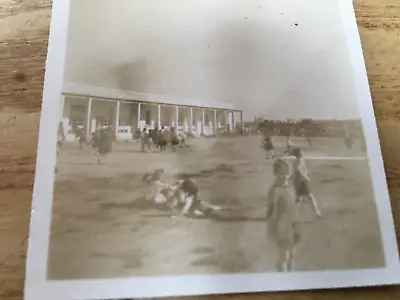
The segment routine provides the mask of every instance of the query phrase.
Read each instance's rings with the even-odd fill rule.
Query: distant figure
[[[270,188],[267,195],[267,233],[269,237],[274,242],[277,247],[278,253],[277,266],[276,264],[277,271],[282,272],[292,271],[294,264],[294,255],[295,247],[299,241],[300,237],[299,226],[297,222],[297,210],[292,187],[289,183],[289,179],[291,175],[291,169],[288,163],[280,159],[279,159],[274,163],[273,170],[273,174],[275,178],[274,182]]]
[[[171,127],[170,134],[170,138],[172,150],[172,152],[176,152],[176,148],[179,144],[179,138],[174,127]]]
[[[167,137],[168,133],[166,129],[163,126],[160,131],[158,133],[158,144],[161,153],[165,153],[166,148],[168,141]]]
[[[57,158],[59,155],[60,149],[62,148],[65,141],[65,135],[64,131],[63,124],[64,123],[60,122],[58,127],[57,140]]]
[[[61,148],[63,147],[65,140],[65,136],[63,124],[64,123],[60,122],[58,128],[57,138],[56,153],[57,161],[60,155]],[[57,173],[58,171],[58,163],[56,162],[55,172]]]
[[[186,144],[187,137],[187,133],[183,131],[178,133],[180,147],[182,148],[184,147],[188,147],[187,142]]]
[[[275,156],[275,148],[272,139],[270,135],[263,135],[262,141],[262,145],[266,153],[266,159],[274,158]]]
[[[311,202],[315,213],[318,219],[321,217],[321,212],[318,203],[313,195],[309,186],[310,179],[303,154],[302,148],[296,148],[293,150],[293,154],[296,158],[293,164],[294,173],[293,174],[293,178],[296,196],[296,203],[299,208],[301,204],[303,197],[307,197]]]
[[[306,129],[304,128],[303,128],[300,130],[303,136],[303,138],[304,136],[309,146],[309,148],[312,148],[312,142],[311,138],[308,133]]]
[[[145,129],[144,127],[142,131],[140,131],[140,138],[139,136],[141,148],[141,152],[147,152],[146,148],[147,144],[148,136],[146,127]]]
[[[147,151],[151,151],[152,144],[154,143],[154,137],[153,139],[154,133],[155,132],[151,129],[149,129],[147,135]]]
[[[92,132],[91,135],[91,143],[90,141],[91,147],[92,147],[96,149],[98,148],[100,143],[99,139],[99,135],[95,132]]]
[[[110,153],[112,150],[112,146],[113,138],[108,129],[100,129],[98,138],[98,143],[97,152],[98,158],[97,163],[100,164],[106,155]]]
[[[151,149],[154,144],[157,147],[155,148],[159,148],[159,144],[158,140],[159,136],[159,129],[157,128],[153,128],[155,129],[149,129],[149,133],[148,134],[150,138],[151,145],[150,147]]]
[[[83,149],[82,148],[86,141],[86,139],[84,131],[82,128],[77,127],[76,130],[75,134],[76,138],[78,141],[79,145],[79,149]]]

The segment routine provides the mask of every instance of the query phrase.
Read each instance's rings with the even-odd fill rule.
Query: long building
[[[88,136],[97,129],[107,127],[114,131],[116,141],[131,140],[136,131],[145,128],[160,128],[164,126],[172,127],[179,131],[184,131],[194,136],[206,136],[217,135],[221,132],[226,131],[234,132],[243,127],[243,111],[236,109],[230,103],[221,103],[210,101],[199,101],[174,97],[128,91],[65,83],[63,87],[61,102],[61,117],[65,133],[66,139],[71,141],[75,139],[74,128],[81,128]]]

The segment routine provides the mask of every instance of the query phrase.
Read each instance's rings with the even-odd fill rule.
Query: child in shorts
[[[292,150],[295,157],[295,160],[293,164],[293,180],[295,189],[296,197],[296,201],[298,208],[301,204],[304,197],[308,198],[311,201],[313,209],[318,219],[322,216],[318,203],[313,194],[309,186],[309,183],[311,180],[309,176],[304,157],[303,152],[301,148],[296,148]]]

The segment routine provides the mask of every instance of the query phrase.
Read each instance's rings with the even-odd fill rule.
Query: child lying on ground
[[[164,169],[158,169],[152,174],[148,174],[143,177],[144,181],[152,185],[151,194],[147,199],[156,204],[164,205],[170,208],[173,212],[177,212],[179,215],[191,217],[204,217],[209,216],[220,210],[220,207],[211,205],[204,201],[200,200],[198,196],[199,188],[195,180],[187,175],[182,175],[172,184],[165,183],[162,179],[164,173]]]
[[[172,207],[176,208],[182,206],[180,213],[181,215],[195,217],[204,217],[209,216],[214,214],[222,208],[212,205],[206,202],[201,200],[198,195],[199,191],[199,187],[194,179],[186,175],[182,175],[180,179],[177,180],[178,188],[177,186],[175,201]]]

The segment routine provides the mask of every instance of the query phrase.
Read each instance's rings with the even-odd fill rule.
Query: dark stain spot
[[[300,25],[297,23],[293,24],[297,27]]]
[[[20,82],[24,82],[26,79],[26,77],[24,73],[20,72],[16,72],[13,74],[13,78],[18,81]]]

